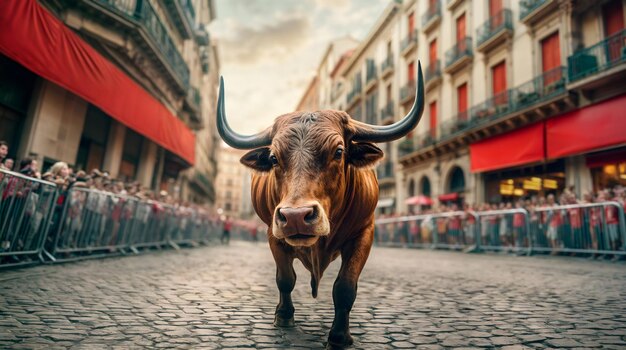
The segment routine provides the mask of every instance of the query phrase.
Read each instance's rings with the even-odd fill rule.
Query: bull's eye
[[[343,148],[338,148],[335,153],[334,156],[334,157],[336,160],[340,160],[342,158],[343,154]]]
[[[278,160],[276,156],[274,155],[270,155],[269,159],[273,167],[274,165],[274,167],[278,166]]]

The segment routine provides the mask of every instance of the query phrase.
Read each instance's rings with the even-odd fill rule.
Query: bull
[[[315,112],[296,112],[278,116],[271,127],[255,135],[241,135],[232,130],[227,121],[225,110],[223,77],[220,81],[216,123],[219,134],[226,143],[235,148],[252,150],[241,157],[241,163],[254,170],[251,185],[252,202],[256,213],[268,227],[268,241],[276,266],[276,282],[279,293],[279,301],[275,313],[274,325],[278,327],[294,327],[294,308],[291,296],[296,280],[293,261],[298,258],[311,274],[312,297],[316,298],[320,279],[331,262],[341,255],[341,266],[332,291],[335,313],[328,339],[328,348],[342,348],[354,343],[349,331],[349,315],[356,297],[358,279],[369,255],[374,237],[374,213],[378,198],[378,183],[374,166],[383,156],[383,152],[374,144],[399,139],[407,134],[417,126],[424,109],[423,77],[420,63],[418,74],[415,100],[409,113],[396,123],[384,126],[370,125],[354,120],[344,111],[326,110]]]

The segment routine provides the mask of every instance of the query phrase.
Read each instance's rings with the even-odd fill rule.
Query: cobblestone
[[[268,246],[234,242],[231,246],[210,247],[157,253],[143,256],[108,259],[1,272],[0,277],[0,348],[90,349],[163,348],[201,349],[244,348],[282,349],[315,349],[324,347],[333,316],[332,287],[339,263],[333,263],[322,280],[317,301],[311,298],[307,271],[296,261],[297,283],[293,296],[296,313],[296,328],[278,329],[272,325],[277,295],[274,264]],[[374,248],[359,283],[358,295],[351,317],[351,330],[355,340],[354,349],[401,349],[500,348],[504,349],[595,348],[617,349],[626,346],[626,319],[623,315],[626,298],[626,268],[625,264],[546,257],[516,257],[500,255],[471,255],[447,252]]]

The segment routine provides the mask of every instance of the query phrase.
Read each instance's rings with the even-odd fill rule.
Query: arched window
[[[429,179],[425,176],[421,178],[420,184],[421,194],[425,196],[430,197],[431,195],[431,185]]]
[[[415,182],[412,178],[409,183],[408,190],[408,197],[412,197],[416,195],[415,190]]]
[[[465,181],[464,174],[463,170],[459,167],[454,167],[451,171],[449,177],[449,186],[448,191],[449,193],[456,192],[463,192],[465,189]]]

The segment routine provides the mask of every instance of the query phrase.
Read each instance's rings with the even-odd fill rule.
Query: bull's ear
[[[380,160],[384,155],[382,150],[372,143],[352,143],[350,147],[349,154],[349,162],[356,167],[361,167],[374,166],[378,160]]]
[[[240,160],[242,164],[248,167],[258,171],[262,171],[262,172],[271,170],[272,166],[269,158],[270,152],[270,148],[266,147],[255,149],[245,154]]]

